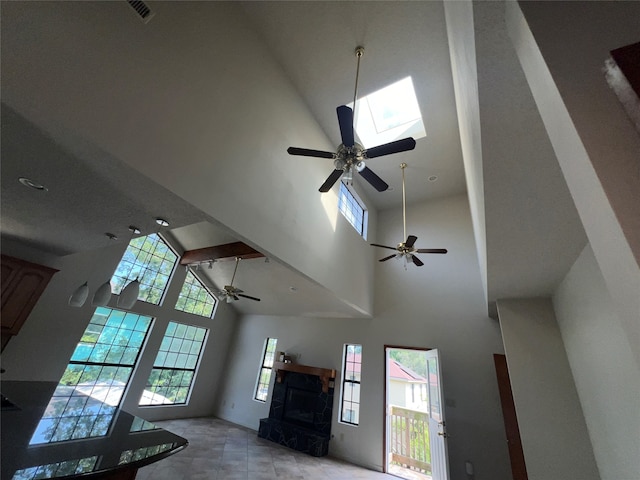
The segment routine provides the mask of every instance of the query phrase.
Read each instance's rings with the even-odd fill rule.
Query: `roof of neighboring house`
[[[390,358],[389,363],[389,378],[396,379],[413,382],[417,382],[426,383],[426,378],[418,374],[409,368]]]

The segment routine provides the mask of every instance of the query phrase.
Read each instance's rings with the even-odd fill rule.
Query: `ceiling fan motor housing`
[[[360,172],[364,169],[366,165],[364,161],[365,155],[363,146],[354,142],[354,146],[350,147],[341,144],[338,149],[334,163],[335,168],[338,170],[348,171],[355,167],[356,171]]]

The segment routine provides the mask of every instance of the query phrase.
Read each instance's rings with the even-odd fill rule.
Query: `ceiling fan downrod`
[[[405,169],[408,165],[404,162],[399,165],[402,171],[402,188],[403,222],[403,238],[407,239],[406,226],[406,205],[405,182]]]
[[[231,286],[233,286],[233,284],[237,270],[239,262],[241,259],[241,257],[236,257],[236,264],[234,270],[234,271],[230,285]]]
[[[354,93],[353,107],[354,117],[354,129],[355,127],[355,119],[356,105],[358,85],[359,76],[360,60],[364,52],[364,47],[358,46],[355,50],[355,54],[357,58],[357,64],[355,84]]]

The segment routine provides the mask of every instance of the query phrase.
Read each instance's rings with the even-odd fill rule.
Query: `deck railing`
[[[428,413],[395,406],[391,406],[390,431],[391,444],[390,463],[426,474],[431,474],[431,467]]]

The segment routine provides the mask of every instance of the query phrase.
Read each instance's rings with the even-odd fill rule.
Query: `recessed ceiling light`
[[[169,226],[169,222],[167,220],[160,218],[156,218],[156,223],[162,227],[167,227]]]
[[[111,240],[115,240],[114,241],[118,239],[117,235],[114,234],[109,232],[106,232],[105,235],[106,236]]]
[[[37,190],[44,191],[48,191],[48,189],[43,185],[28,178],[24,177],[20,177],[19,182],[23,185]]]
[[[428,181],[433,182],[434,182],[439,178],[435,175],[432,175],[428,177]]]
[[[296,288],[298,287],[290,286],[289,289],[292,292],[297,292],[298,289]]]

